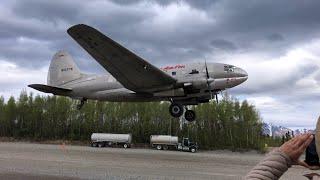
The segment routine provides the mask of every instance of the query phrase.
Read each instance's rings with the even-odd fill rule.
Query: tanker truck
[[[93,133],[91,136],[91,146],[94,147],[106,147],[121,146],[125,148],[129,148],[131,146],[132,136],[131,134],[119,134],[101,133]]]
[[[197,143],[192,143],[194,142],[189,141],[189,138],[182,138],[182,140],[179,144],[178,138],[177,136],[163,135],[151,135],[150,138],[150,144],[152,148],[156,148],[158,150],[165,150],[170,149],[182,151],[188,151],[194,153],[198,150],[198,147]]]

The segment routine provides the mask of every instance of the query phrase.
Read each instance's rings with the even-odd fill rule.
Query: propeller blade
[[[210,78],[207,66],[206,60],[205,59],[205,63],[206,77],[207,87],[210,94],[210,99],[213,99],[213,95],[211,89],[211,85],[210,87],[211,79],[209,82],[209,78]]]
[[[209,76],[209,75],[207,67],[207,64],[205,60],[205,64],[206,74],[207,79],[211,78]]]

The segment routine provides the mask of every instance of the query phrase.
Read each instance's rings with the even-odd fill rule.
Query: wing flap
[[[79,24],[72,27],[68,29],[68,34],[81,46],[101,65],[112,75],[125,87],[133,91],[138,92],[151,92],[161,90],[168,87],[173,85],[177,80],[162,71],[127,49],[103,34],[97,30],[89,26],[83,24]]]

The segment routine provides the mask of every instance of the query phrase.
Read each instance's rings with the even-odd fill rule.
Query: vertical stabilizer
[[[54,55],[49,68],[48,76],[47,80],[47,84],[51,86],[60,86],[66,83],[79,78],[81,77],[81,74],[79,69],[70,55],[70,54],[65,51],[59,51]]]

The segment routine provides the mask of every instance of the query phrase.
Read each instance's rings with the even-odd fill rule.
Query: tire
[[[161,145],[157,145],[156,148],[158,150],[162,150],[162,146]]]
[[[176,118],[180,117],[181,115],[182,117],[183,111],[183,106],[180,104],[172,103],[169,108],[169,111],[171,115],[172,116]]]
[[[192,147],[190,150],[190,152],[195,153],[196,152],[196,148]]]
[[[98,147],[101,148],[103,147],[103,144],[102,143],[98,143]]]
[[[184,113],[186,114],[184,115],[186,120],[190,122],[193,122],[195,120],[196,116],[195,112],[192,110],[188,110]]]
[[[163,148],[163,150],[168,150],[168,146],[166,145],[164,145]]]
[[[93,142],[95,143],[91,143],[92,148],[93,147],[97,147],[97,143]]]
[[[123,144],[123,146],[125,149],[128,148],[128,144]]]

